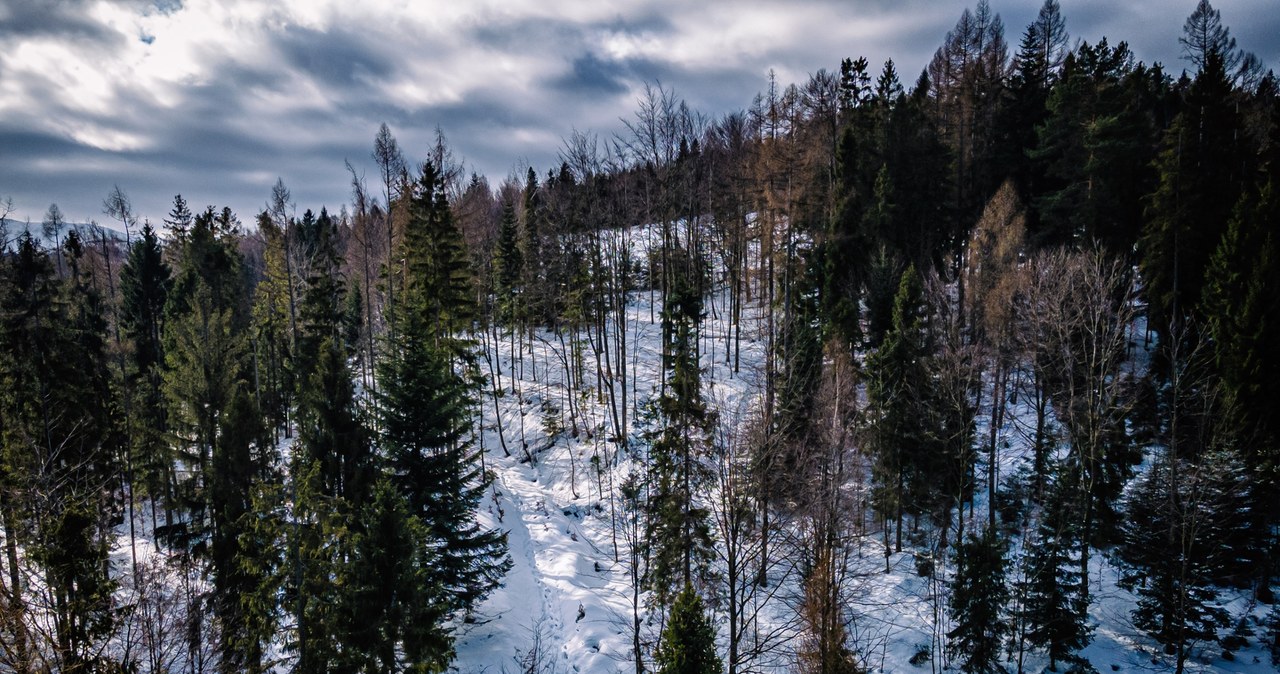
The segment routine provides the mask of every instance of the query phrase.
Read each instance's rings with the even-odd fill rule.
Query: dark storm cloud
[[[8,0],[0,6],[0,38],[23,37],[40,37],[90,41],[105,46],[122,39],[121,35],[96,21],[87,15],[88,2],[84,0],[53,1],[49,0]]]
[[[594,54],[588,53],[573,59],[571,71],[551,79],[549,83],[556,89],[576,94],[591,94],[618,95],[627,91],[625,80],[628,69],[620,62],[603,60]]]
[[[599,96],[613,97],[628,93],[635,82],[659,80],[672,74],[672,69],[660,63],[646,59],[606,59],[594,53],[587,53],[572,59],[568,72],[546,79],[547,84],[556,91],[582,97]]]
[[[366,37],[343,29],[323,32],[302,27],[290,26],[279,35],[278,48],[288,65],[300,72],[315,78],[326,87],[351,88],[369,87],[395,70],[390,58]]]
[[[0,126],[0,147],[4,148],[5,161],[25,163],[49,155],[63,155],[72,150],[79,148],[79,145],[65,138],[50,134],[23,129]]]

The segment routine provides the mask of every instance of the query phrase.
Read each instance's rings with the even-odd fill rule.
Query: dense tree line
[[[463,169],[440,131],[421,164],[410,164],[386,124],[374,137],[375,187],[351,163],[351,208],[298,212],[282,180],[248,229],[228,208],[195,211],[178,195],[162,227],[142,226],[118,187],[103,204],[125,235],[73,226],[51,205],[41,235],[5,236],[0,271],[0,664],[15,671],[444,671],[452,663],[454,631],[501,582],[509,565],[504,534],[479,518],[490,450],[537,465],[524,412],[542,412],[547,436],[604,434],[594,457],[596,492],[611,512],[611,554],[629,576],[633,670],[748,672],[784,657],[798,672],[867,672],[874,654],[858,634],[860,541],[874,541],[887,573],[908,553],[930,589],[934,638],[921,657],[968,672],[1022,671],[1032,657],[1083,669],[1100,564],[1115,563],[1137,603],[1131,619],[1183,671],[1198,649],[1243,620],[1218,601],[1224,590],[1275,603],[1280,493],[1280,255],[1276,241],[1280,84],[1235,42],[1207,0],[1187,18],[1181,42],[1189,68],[1176,77],[1107,39],[1073,46],[1057,0],[1046,0],[1011,56],[1000,16],[983,0],[964,12],[922,73],[905,87],[892,60],[875,73],[861,57],[787,87],[772,78],[747,110],[707,119],[662,85],[644,87],[635,116],[611,139],[575,131],[548,172],[523,166],[497,187]],[[744,331],[765,343],[753,405],[731,417],[709,398],[711,361],[742,377]],[[645,293],[661,335],[656,391],[638,387],[631,300]],[[487,448],[481,413],[510,395],[521,412]],[[138,553],[138,522],[152,530],[166,566]],[[1255,636],[1280,654],[1280,609]],[[536,406],[552,385],[571,392],[560,409]],[[790,622],[769,627],[762,605],[786,604]],[[725,316],[722,335],[704,330],[709,313]],[[535,351],[561,359],[557,381]],[[127,568],[109,554],[127,536]]]

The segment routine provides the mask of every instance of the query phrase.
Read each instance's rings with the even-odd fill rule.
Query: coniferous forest
[[[987,0],[963,12],[922,73],[852,57],[793,84],[769,75],[747,109],[713,118],[690,108],[671,87],[650,83],[617,133],[575,132],[563,140],[558,166],[520,167],[499,183],[467,171],[441,130],[433,147],[403,148],[387,125],[371,131],[369,155],[349,160],[350,191],[325,204],[296,204],[283,180],[263,187],[264,209],[251,214],[174,199],[161,223],[142,218],[119,187],[103,198],[103,224],[73,224],[52,204],[41,224],[0,217],[0,671],[35,672],[808,672],[1267,671],[1280,665],[1280,126],[1280,80],[1236,40],[1207,0],[1185,19],[1179,68],[1140,62],[1122,39],[1075,40],[1057,0],[1045,0],[1034,23],[1010,34]]]

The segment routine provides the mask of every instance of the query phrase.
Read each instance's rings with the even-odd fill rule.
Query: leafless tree
[[[61,251],[62,244],[61,239],[62,230],[67,226],[65,218],[56,203],[51,203],[42,222],[42,234],[47,246],[51,240],[53,247],[53,256],[57,259],[59,276],[63,275],[63,261]]]
[[[554,641],[549,615],[543,613],[533,619],[527,630],[529,637],[526,649],[517,649],[513,658],[517,667],[514,671],[520,674],[558,674],[561,670],[559,666],[559,652]],[[509,671],[504,663],[502,670],[505,674]]]
[[[351,219],[351,245],[347,247],[346,261],[351,270],[347,277],[355,276],[358,267],[358,276],[361,280],[362,306],[363,313],[364,361],[361,371],[364,385],[375,397],[377,389],[375,369],[376,357],[376,345],[374,290],[380,238],[374,230],[375,216],[371,209],[377,204],[371,204],[363,178],[348,161],[346,167],[351,177],[353,208]]]
[[[1007,180],[988,203],[970,238],[967,248],[964,273],[968,278],[966,300],[969,306],[965,312],[970,323],[971,343],[981,352],[980,359],[990,375],[991,384],[987,448],[988,526],[994,528],[999,475],[999,438],[1003,427],[1014,361],[1014,335],[1017,322],[1015,296],[1019,289],[1020,263],[1023,255],[1026,224],[1025,212],[1012,181]]]
[[[137,223],[137,218],[133,211],[131,201],[127,195],[118,185],[114,185],[111,191],[103,202],[103,213],[120,222],[126,234],[126,244],[131,243],[131,230]]]
[[[1024,320],[1040,344],[1051,404],[1065,431],[1067,444],[1066,464],[1082,509],[1080,551],[1082,595],[1088,597],[1090,551],[1098,541],[1100,519],[1112,508],[1135,457],[1126,442],[1125,421],[1133,405],[1131,373],[1126,371],[1130,333],[1136,314],[1135,291],[1130,270],[1101,250],[1074,252],[1060,249],[1043,253],[1032,260]]]
[[[122,652],[121,660],[126,663],[136,663],[140,671],[155,674],[180,670],[186,658],[188,606],[181,595],[180,588],[173,585],[173,574],[181,570],[158,554],[141,563],[138,573],[129,578],[121,592],[120,624],[117,631],[116,640]]]
[[[396,247],[395,204],[408,180],[406,162],[397,142],[384,122],[377,132],[372,155],[377,165],[384,190],[383,215],[385,222],[385,272],[387,277],[384,315],[387,319],[389,333],[394,337],[393,321],[394,303],[394,266],[393,259]]]
[[[850,572],[855,549],[861,502],[849,489],[856,463],[858,400],[853,357],[834,339],[825,348],[825,363],[815,405],[813,440],[800,452],[798,473],[804,477],[795,504],[795,522],[787,529],[792,538],[787,547],[797,559],[801,594],[793,602],[803,630],[796,646],[797,667],[800,672],[831,673],[857,671],[851,635],[855,615],[849,610],[854,576]]]
[[[718,544],[716,548],[723,574],[718,578],[720,605],[727,619],[723,631],[728,647],[726,666],[728,674],[756,671],[769,664],[781,662],[786,654],[786,647],[798,629],[794,623],[771,620],[769,613],[796,570],[795,559],[789,555],[763,555],[770,546],[757,531],[760,525],[758,508],[753,502],[755,494],[751,447],[760,433],[761,413],[742,410],[730,415],[721,400],[721,417],[714,434],[714,454],[716,481],[712,502],[712,512]],[[767,534],[780,540],[781,528],[777,527]],[[772,581],[762,585],[757,580],[763,575]]]

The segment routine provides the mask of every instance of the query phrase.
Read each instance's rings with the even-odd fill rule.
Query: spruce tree
[[[950,646],[961,660],[960,669],[967,673],[1001,672],[1000,658],[1002,641],[1009,631],[1004,613],[1009,594],[1005,579],[1006,560],[1005,553],[1006,543],[1000,537],[998,530],[988,527],[979,537],[971,534],[956,548],[956,569],[949,603],[956,624],[948,634]]]
[[[421,519],[427,537],[417,543],[440,552],[432,561],[431,577],[443,585],[444,616],[467,611],[496,587],[509,565],[505,533],[481,528],[475,517],[485,478],[481,475],[470,441],[476,394],[473,357],[462,331],[469,328],[474,311],[460,235],[452,219],[440,174],[427,162],[411,197],[402,253],[406,269],[395,336],[380,367],[378,403],[383,449],[394,483],[407,500],[410,514]]]
[[[168,325],[169,346],[166,350],[165,391],[169,406],[169,419],[177,457],[190,477],[179,486],[182,501],[190,518],[184,525],[194,544],[207,530],[207,501],[212,495],[208,490],[212,471],[211,460],[219,440],[219,419],[230,404],[240,377],[241,358],[244,354],[244,342],[234,333],[229,312],[213,310],[208,288],[201,288],[192,296],[190,312]]]
[[[544,324],[548,324],[546,308],[548,287],[545,283],[547,260],[544,256],[544,247],[548,244],[543,240],[548,230],[546,198],[544,191],[539,185],[536,172],[530,167],[527,173],[523,196],[523,226],[521,242],[521,248],[524,265],[523,287],[529,290],[529,296],[525,304],[525,308],[535,320]]]
[[[115,623],[112,597],[115,587],[108,556],[109,520],[113,505],[107,497],[116,486],[116,456],[121,444],[112,420],[114,410],[106,367],[104,307],[90,280],[79,238],[73,231],[64,242],[63,253],[70,271],[64,282],[56,278],[49,256],[27,233],[19,237],[15,252],[0,261],[4,292],[0,299],[0,483],[8,563],[15,566],[20,545],[39,578],[18,581],[19,568],[10,568],[5,601],[13,612],[12,630],[21,636],[16,646],[20,656],[40,650],[47,666],[60,671],[92,670],[106,665],[103,646]],[[24,613],[28,592],[46,592],[47,628]]]
[[[855,61],[846,58],[842,63],[841,105],[844,122],[835,146],[835,172],[837,201],[821,247],[823,264],[822,306],[826,323],[851,346],[861,339],[859,301],[862,291],[866,255],[870,247],[867,233],[864,228],[865,213],[874,199],[873,190],[876,168],[872,146],[875,137],[873,109],[867,104],[868,90],[867,61],[861,58]]]
[[[1247,453],[1245,460],[1257,467],[1261,490],[1259,498],[1273,497],[1280,482],[1280,426],[1273,413],[1280,403],[1280,239],[1275,232],[1276,223],[1280,221],[1280,195],[1276,194],[1277,182],[1268,173],[1262,187],[1242,197],[1231,221],[1209,264],[1203,306],[1217,374],[1220,378],[1225,396],[1225,407],[1235,415],[1243,437],[1250,440],[1241,446]]]
[[[294,376],[299,386],[304,388],[321,357],[321,345],[327,340],[331,342],[331,346],[344,353],[345,329],[344,302],[346,290],[342,270],[342,259],[338,249],[338,226],[323,208],[318,218],[309,218],[309,209],[299,226],[299,239],[310,262],[304,284],[299,309],[297,349],[294,359]]]
[[[657,674],[718,674],[723,671],[723,665],[715,651],[715,629],[706,613],[701,597],[687,584],[682,591],[675,596],[670,615],[663,630],[655,659],[655,666]]]
[[[342,670],[386,674],[403,671],[444,672],[453,657],[452,637],[445,625],[448,602],[444,587],[435,575],[437,550],[420,544],[430,536],[420,519],[411,515],[404,497],[389,482],[381,481],[372,488],[369,502],[360,509],[352,523],[353,530],[346,548],[346,560],[338,572],[340,613],[335,636],[342,646],[336,665]]]
[[[254,359],[259,374],[257,387],[260,403],[273,428],[284,427],[286,436],[291,435],[291,429],[286,423],[295,387],[296,356],[289,330],[289,277],[286,271],[285,233],[264,210],[257,218],[258,230],[263,239],[263,277],[255,287],[252,309],[252,328]]]
[[[107,308],[75,231],[64,240],[63,252],[69,272],[61,287],[65,298],[64,323],[50,333],[42,367],[48,370],[41,385],[58,387],[42,390],[43,439],[48,443],[39,454],[48,467],[38,478],[51,505],[46,515],[50,525],[38,535],[32,554],[44,567],[53,596],[59,658],[64,671],[105,667],[107,659],[100,650],[115,621],[112,594],[116,586],[108,559],[110,526],[105,514],[118,511],[107,495],[118,487],[119,463],[124,444],[118,424],[121,416],[107,370]]]
[[[310,254],[311,263],[301,301],[297,355],[294,360],[299,384],[297,418],[300,448],[308,462],[319,465],[321,488],[326,496],[343,499],[348,508],[358,508],[363,502],[373,478],[373,457],[356,394],[354,376],[347,361],[348,350],[345,343],[344,291],[340,256],[337,250],[337,226],[323,208],[318,218],[303,218],[299,235]]]
[[[164,346],[163,341],[166,303],[172,284],[172,272],[163,255],[156,231],[148,223],[131,247],[121,273],[122,308],[120,317],[122,330],[132,343],[131,366],[135,402],[133,409],[134,466],[154,503],[163,498],[167,504],[171,472],[168,466],[168,445],[164,435],[167,425],[163,392],[162,370],[164,366]]]
[[[1127,567],[1120,583],[1138,594],[1137,608],[1133,612],[1134,624],[1152,636],[1175,660],[1176,672],[1182,673],[1195,643],[1216,640],[1218,629],[1228,624],[1228,613],[1218,603],[1214,577],[1226,548],[1222,543],[1234,520],[1239,519],[1244,499],[1237,495],[1245,481],[1244,471],[1222,452],[1211,451],[1195,461],[1164,454],[1141,479],[1128,504],[1124,543],[1119,552]]]
[[[228,673],[262,669],[263,645],[248,629],[251,623],[244,611],[243,597],[256,589],[262,581],[247,558],[260,552],[245,547],[244,528],[252,512],[254,490],[262,471],[255,456],[255,445],[263,439],[262,417],[253,400],[247,382],[241,381],[235,385],[226,409],[219,419],[219,438],[209,464],[209,506],[211,525],[209,550],[210,566],[214,587],[212,601],[218,628],[219,671]]]
[[[163,337],[165,362],[162,378],[175,473],[187,475],[174,486],[179,519],[157,536],[180,551],[184,564],[210,564],[212,587],[207,586],[220,634],[215,632],[213,641],[223,657],[223,672],[256,665],[241,653],[239,597],[254,581],[241,575],[238,538],[252,489],[251,476],[256,474],[251,447],[259,444],[262,434],[257,424],[258,411],[245,390],[248,310],[242,258],[238,250],[238,221],[227,207],[219,212],[210,207],[191,222],[177,253],[175,283],[168,299]],[[202,652],[205,589],[193,585],[185,597],[188,615],[198,617],[188,635],[190,652]]]
[[[341,621],[340,591],[335,582],[344,553],[343,546],[349,539],[347,531],[352,516],[338,501],[324,493],[319,462],[309,460],[303,455],[297,455],[291,470],[291,518],[287,530],[288,561],[283,596],[287,612],[292,616],[293,630],[285,636],[284,647],[296,655],[294,671],[303,674],[319,674],[337,670],[340,650],[339,638],[346,626]]]
[[[1221,53],[1212,52],[1188,89],[1179,114],[1164,135],[1156,164],[1160,182],[1150,197],[1148,220],[1139,244],[1141,268],[1150,310],[1150,324],[1166,338],[1168,328],[1182,325],[1188,317],[1201,317],[1203,287],[1210,257],[1225,233],[1234,206],[1241,194],[1249,162],[1243,147],[1239,113]]]
[[[888,524],[891,519],[897,522],[895,549],[901,550],[901,529],[904,514],[917,511],[931,479],[929,461],[936,458],[921,420],[927,418],[926,396],[929,390],[930,378],[926,360],[930,354],[926,331],[926,308],[921,281],[912,265],[902,274],[894,303],[891,327],[877,351],[868,357],[868,419],[872,434],[873,460],[872,470],[874,504],[886,522],[885,547],[889,546]]]
[[[781,489],[775,492],[790,500],[802,493],[809,480],[812,467],[801,465],[811,443],[817,442],[814,419],[823,358],[822,340],[823,330],[816,294],[813,290],[816,274],[812,264],[805,281],[796,282],[787,291],[791,296],[788,300],[793,308],[790,319],[784,322],[777,346],[780,367],[776,410],[773,415],[773,447],[762,451],[761,459],[768,463],[765,478]]]
[[[495,289],[500,300],[503,318],[513,330],[520,313],[520,297],[524,274],[524,259],[521,249],[514,205],[506,202],[503,207],[495,253],[495,262],[497,269]]]
[[[713,554],[710,513],[701,499],[712,478],[706,459],[710,450],[710,430],[714,419],[703,398],[698,360],[698,327],[702,312],[702,299],[693,280],[682,273],[675,275],[663,311],[663,322],[669,324],[670,341],[667,389],[658,401],[660,427],[652,437],[650,475],[650,497],[648,502],[650,561],[647,583],[655,592],[658,603],[664,605],[673,597],[676,588],[702,581]]]
[[[1050,495],[1035,530],[1034,539],[1026,545],[1029,551],[1022,560],[1024,581],[1017,586],[1018,604],[1023,608],[1018,620],[1026,626],[1026,638],[1033,646],[1044,648],[1050,659],[1050,671],[1057,671],[1057,663],[1079,661],[1078,651],[1090,643],[1091,629],[1087,622],[1087,600],[1081,592],[1081,577],[1078,561],[1071,555],[1078,545],[1080,533],[1070,501],[1073,491],[1068,485],[1072,478],[1060,467],[1050,488]]]
[[[1028,198],[1038,196],[1045,179],[1043,165],[1030,159],[1027,152],[1037,147],[1036,128],[1046,121],[1048,97],[1057,82],[1069,49],[1066,27],[1058,0],[1045,0],[1033,22],[1024,30],[1008,84],[1008,94],[1000,107],[1001,154],[996,160],[1012,165],[1011,176],[1021,195]]]
[[[934,114],[936,102],[931,96],[932,85],[927,72],[923,72],[910,91],[892,101],[886,128],[880,132],[884,164],[888,170],[886,188],[879,193],[891,197],[883,201],[892,207],[886,210],[890,217],[882,230],[886,237],[883,241],[870,241],[868,250],[873,253],[883,246],[899,272],[908,263],[921,270],[935,267],[948,246],[959,244],[956,218],[949,205],[949,196],[952,186],[949,167],[953,159],[943,139],[938,117]],[[892,288],[887,295],[891,303]]]
[[[376,468],[361,410],[357,400],[353,376],[340,343],[327,336],[318,346],[318,359],[299,398],[298,417],[298,450],[305,455],[307,461],[318,465],[323,493],[329,497],[340,498],[351,508],[359,507],[367,496]]]
[[[290,576],[290,566],[286,563],[290,545],[284,485],[272,480],[259,480],[251,483],[250,506],[237,525],[240,554],[237,562],[244,577],[252,581],[238,598],[240,622],[230,645],[239,655],[244,671],[253,674],[267,674],[272,664],[267,657],[271,644],[277,640],[280,630],[282,593]]]
[[[1142,225],[1142,198],[1154,187],[1150,168],[1153,138],[1149,120],[1141,105],[1141,97],[1130,87],[1142,82],[1145,71],[1124,42],[1113,47],[1103,38],[1096,46],[1084,42],[1064,60],[1061,77],[1047,97],[1045,120],[1035,128],[1038,141],[1030,153],[1034,167],[1043,173],[1035,204],[1039,220],[1032,232],[1033,241],[1042,246],[1070,244],[1085,247],[1099,242],[1118,255],[1129,255]]]

